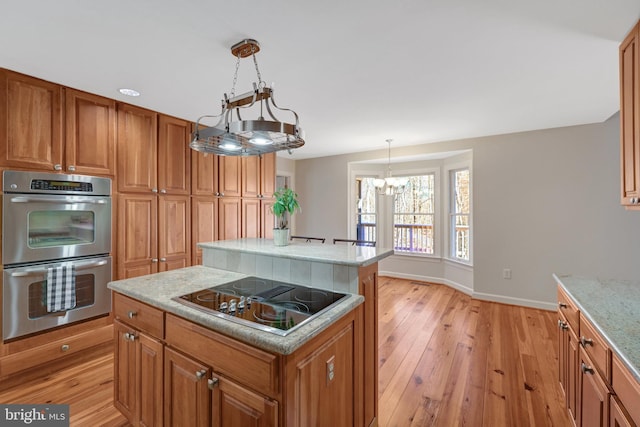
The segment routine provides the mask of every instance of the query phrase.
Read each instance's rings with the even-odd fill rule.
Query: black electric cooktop
[[[213,315],[265,331],[284,336],[325,311],[346,296],[347,294],[255,277],[247,277],[239,280],[172,298],[176,301],[204,311]]]

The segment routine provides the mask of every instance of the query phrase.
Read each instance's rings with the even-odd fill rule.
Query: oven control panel
[[[91,193],[93,192],[93,184],[89,182],[68,181],[35,179],[33,179],[30,186],[31,190],[50,191],[69,191]]]

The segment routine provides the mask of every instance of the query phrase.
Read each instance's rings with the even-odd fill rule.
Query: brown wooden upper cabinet
[[[247,197],[268,198],[272,197],[275,190],[275,172],[276,156],[274,152],[260,156],[243,157],[241,166],[242,186],[242,197]]]
[[[218,165],[218,195],[224,197],[241,197],[241,157],[235,156],[219,156]]]
[[[0,149],[0,166],[22,168],[43,171],[58,171],[72,173],[106,175],[110,176],[114,174],[116,122],[115,102],[109,99],[63,87],[59,85],[17,73],[8,70],[0,69]]]
[[[619,50],[620,72],[620,82],[621,88],[620,92],[621,144],[621,202],[627,209],[640,210],[640,23],[638,23],[627,36],[622,43]]]

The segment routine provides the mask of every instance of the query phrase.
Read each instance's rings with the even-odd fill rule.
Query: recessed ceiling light
[[[140,96],[140,93],[137,91],[133,89],[127,88],[122,88],[118,90],[120,91],[119,92],[124,95],[129,96],[135,97]]]

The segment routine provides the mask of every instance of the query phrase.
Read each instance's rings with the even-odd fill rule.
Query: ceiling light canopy
[[[299,125],[298,115],[292,110],[278,107],[275,102],[274,97],[273,87],[267,87],[261,76],[255,55],[260,49],[258,42],[251,39],[245,39],[231,47],[231,53],[237,58],[232,90],[229,94],[225,94],[222,103],[222,112],[218,115],[205,115],[198,118],[190,147],[197,151],[228,156],[244,156],[259,155],[284,150],[290,150],[304,146],[303,132]],[[241,58],[249,57],[253,58],[258,81],[253,83],[253,90],[236,96],[235,87]],[[274,115],[275,109],[292,114],[295,123],[280,122]],[[200,119],[211,117],[219,118],[218,124],[211,127],[200,127]],[[241,109],[243,114],[257,113],[257,117],[253,119],[242,119],[241,114]],[[270,120],[266,120],[262,115],[266,113]]]
[[[374,179],[374,185],[378,193],[378,194],[390,196],[400,194],[404,192],[407,184],[407,178],[403,177],[393,177],[391,170],[390,155],[391,151],[390,151],[392,139],[387,139],[386,141],[388,144],[388,166],[386,176],[384,179]]]

